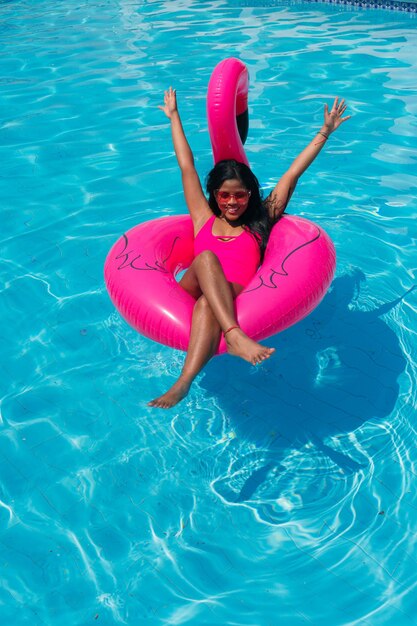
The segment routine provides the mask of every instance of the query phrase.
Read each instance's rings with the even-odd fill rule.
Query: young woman
[[[207,200],[195,168],[193,155],[184,133],[178,110],[175,90],[170,87],[165,93],[164,105],[159,107],[170,120],[174,147],[181,173],[186,203],[193,222],[195,241],[195,258],[181,279],[180,285],[195,298],[189,345],[183,368],[177,381],[166,393],[148,403],[151,407],[171,408],[186,396],[194,379],[211,357],[215,354],[222,332],[225,338],[228,352],[256,365],[269,358],[275,350],[251,340],[240,328],[236,319],[234,300],[254,276],[262,260],[271,227],[283,213],[290,199],[299,178],[316,157],[331,133],[351,116],[343,117],[347,107],[344,100],[335,99],[330,112],[325,104],[323,126],[312,141],[295,160],[266,200],[262,202],[258,180],[247,165],[231,160],[218,162],[207,176]]]

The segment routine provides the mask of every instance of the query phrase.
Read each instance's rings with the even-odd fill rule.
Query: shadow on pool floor
[[[330,291],[319,307],[302,322],[264,343],[276,348],[276,354],[257,370],[243,362],[226,355],[221,361],[215,359],[207,366],[200,385],[210,395],[215,397],[239,437],[268,450],[267,459],[250,471],[239,491],[223,485],[221,496],[233,503],[248,501],[267,479],[271,471],[281,472],[281,461],[288,450],[301,448],[309,444],[326,456],[344,473],[356,472],[363,467],[362,463],[325,443],[327,438],[353,432],[367,420],[384,418],[392,412],[399,394],[398,376],[405,370],[406,360],[398,336],[381,317],[401,302],[415,287],[397,299],[370,311],[354,310],[350,305],[357,297],[365,277],[359,269],[335,280]]]

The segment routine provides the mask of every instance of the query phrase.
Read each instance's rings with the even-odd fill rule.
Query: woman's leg
[[[217,257],[211,251],[204,251],[193,261],[192,268],[198,285],[210,305],[214,316],[223,332],[233,327],[225,336],[228,352],[245,360],[255,365],[270,357],[275,350],[264,346],[252,340],[238,327],[235,314],[234,299],[243,288],[237,285],[231,286],[225,277],[223,270]],[[189,276],[193,279],[193,274]]]
[[[221,331],[220,327],[214,316],[205,296],[201,296],[195,304],[193,312],[189,345],[183,368],[179,377],[175,384],[164,394],[148,403],[151,406],[161,408],[170,408],[176,404],[187,395],[192,382],[208,361],[215,353],[219,343]]]
[[[249,339],[237,325],[234,309],[234,299],[242,288],[238,285],[231,285],[226,279],[222,268],[216,256],[210,250],[198,255],[180,282],[181,286],[198,299],[193,312],[190,340],[184,367],[178,380],[165,394],[149,403],[148,405],[163,408],[170,408],[186,396],[193,380],[216,351],[220,337],[220,333],[234,327],[226,336],[227,347],[229,352],[246,360],[255,365],[268,358],[275,351]]]

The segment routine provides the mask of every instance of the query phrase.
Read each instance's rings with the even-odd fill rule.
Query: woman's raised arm
[[[207,219],[212,214],[204,194],[198,174],[195,167],[193,154],[186,138],[178,110],[175,90],[170,87],[164,94],[164,105],[159,107],[170,120],[173,143],[175,152],[182,176],[183,187],[186,203],[196,230],[200,228]]]
[[[324,110],[324,123],[314,138],[310,143],[296,158],[288,169],[281,178],[265,202],[271,219],[275,220],[279,219],[285,210],[300,177],[315,159],[322,149],[330,135],[344,122],[350,119],[351,115],[343,117],[347,107],[343,98],[339,103],[339,98],[336,97],[330,112],[326,103]]]

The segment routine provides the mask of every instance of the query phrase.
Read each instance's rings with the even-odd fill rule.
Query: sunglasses
[[[231,199],[233,197],[237,203],[245,203],[249,198],[252,193],[248,190],[237,191],[236,193],[230,193],[226,191],[215,190],[216,199],[222,202],[229,202]]]

